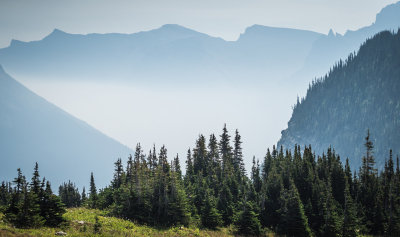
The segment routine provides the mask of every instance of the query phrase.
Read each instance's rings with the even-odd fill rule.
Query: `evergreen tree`
[[[82,191],[81,198],[81,203],[84,204],[87,200],[86,191],[84,186]]]
[[[283,234],[287,236],[311,236],[311,231],[308,224],[308,220],[304,212],[304,208],[300,198],[299,194],[295,185],[291,179],[289,190],[283,190],[280,197],[281,207],[278,212],[281,214],[280,221],[278,228],[278,233]]]
[[[177,153],[176,157],[175,157],[173,162],[174,172],[176,172],[178,179],[179,180],[183,179],[182,178],[182,173],[180,165],[179,156]]]
[[[341,224],[342,224],[340,220],[341,219],[338,213],[338,204],[334,198],[332,194],[332,189],[330,183],[331,183],[329,177],[326,183],[325,190],[321,200],[322,201],[324,224],[322,227],[322,232],[324,236],[340,236],[341,231]]]
[[[93,172],[91,173],[90,182],[90,189],[89,204],[90,208],[96,208],[97,206],[98,197],[97,195],[97,191],[94,179]]]
[[[63,204],[58,196],[54,195],[51,189],[51,186],[49,181],[46,182],[46,187],[43,193],[43,197],[41,203],[40,201],[40,205],[41,215],[44,217],[46,226],[54,227],[61,226],[59,225],[66,221],[65,220],[63,216],[63,215],[66,211]]]
[[[245,175],[245,169],[243,159],[242,149],[241,144],[242,144],[241,137],[237,129],[236,128],[235,135],[234,143],[233,158],[233,165],[235,173],[239,174],[239,177],[241,177]]]
[[[258,236],[261,234],[262,228],[261,230],[261,225],[257,215],[254,210],[254,204],[250,202],[245,202],[243,205],[243,209],[245,209],[241,212],[240,212],[238,220],[236,221],[236,225],[239,233],[241,234],[253,236]]]
[[[30,189],[37,195],[39,195],[40,189],[40,178],[38,164],[37,162],[35,163],[34,172],[32,178],[31,184],[30,185]]]
[[[201,212],[202,213],[201,217],[201,221],[203,226],[210,229],[214,229],[222,223],[221,218],[221,216],[216,208],[216,203],[214,197],[210,195],[210,191],[208,189],[205,196],[205,200],[203,208]]]
[[[113,188],[115,189],[119,188],[122,185],[124,172],[123,170],[122,161],[120,158],[114,164],[115,166],[114,173]],[[94,180],[93,183],[94,185]]]
[[[223,175],[225,176],[227,172],[230,169],[227,167],[232,166],[232,148],[230,145],[230,136],[228,133],[226,126],[226,124],[224,124],[223,132],[220,137],[221,137],[219,145],[220,152],[220,156],[222,160],[222,167]]]
[[[76,188],[75,184],[70,181],[67,182],[69,183],[63,183],[63,184],[59,186],[59,196],[61,200],[65,205],[65,206],[69,208],[72,207],[78,207],[80,206],[82,201],[81,199],[81,195],[79,192],[78,188]]]
[[[222,220],[224,225],[228,225],[232,223],[233,221],[233,217],[235,213],[234,206],[233,197],[231,192],[228,186],[226,181],[223,181],[222,187],[220,192],[219,193],[219,197],[217,206],[218,210],[222,217]]]
[[[350,178],[346,175],[345,179],[346,181],[345,186],[344,197],[345,201],[344,210],[343,225],[342,229],[343,237],[356,237],[357,235],[357,228],[358,230],[357,221],[357,211],[351,195],[350,190],[349,180],[351,180],[351,175]],[[348,164],[348,162],[345,163]]]
[[[97,215],[95,217],[95,223],[93,227],[94,228],[93,230],[94,234],[101,234],[101,228],[102,226]]]

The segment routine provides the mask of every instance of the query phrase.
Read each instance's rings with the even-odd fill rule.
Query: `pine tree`
[[[202,213],[201,218],[202,225],[207,228],[212,229],[216,229],[217,226],[221,225],[222,221],[221,220],[221,216],[217,209],[216,208],[216,203],[214,197],[210,195],[210,191],[208,189],[206,192],[204,205],[201,212]]]
[[[281,214],[280,221],[278,228],[278,233],[283,234],[289,236],[311,236],[311,231],[308,224],[308,220],[304,212],[304,208],[300,198],[299,194],[295,185],[291,179],[289,190],[283,190],[280,197],[281,207],[278,212]]]
[[[227,180],[224,180],[222,186],[221,190],[219,194],[218,205],[217,203],[218,210],[221,215],[223,223],[225,226],[229,225],[233,222],[233,218],[235,213],[234,207],[233,196],[227,184]]]
[[[202,134],[201,134],[196,142],[196,146],[193,150],[193,166],[194,174],[197,175],[207,176],[207,168],[209,164],[205,138]]]
[[[241,137],[237,129],[236,128],[235,135],[234,143],[233,158],[233,165],[235,173],[239,174],[239,177],[241,177],[245,175],[245,170],[242,151],[241,143],[242,145]]]
[[[55,227],[59,226],[66,221],[65,220],[63,216],[63,215],[66,211],[63,204],[58,196],[54,195],[51,189],[51,186],[49,181],[46,182],[46,187],[43,194],[43,198],[41,202],[40,203],[40,207],[43,218],[44,216],[45,224],[46,226]]]
[[[114,163],[115,167],[114,172],[115,170],[114,174],[113,187],[114,189],[118,189],[122,184],[123,178],[123,170],[122,161],[120,158],[116,160],[118,161]]]
[[[223,175],[225,176],[228,170],[228,166],[232,166],[232,148],[230,145],[230,136],[228,133],[226,126],[226,124],[224,124],[223,132],[220,137],[221,137],[219,145],[220,152],[220,156],[222,160],[222,167]]]
[[[39,201],[37,195],[33,192],[29,192],[27,185],[26,183],[23,187],[22,192],[22,201],[19,212],[17,214],[17,219],[15,223],[13,223],[16,227],[21,228],[27,228],[31,227],[36,228],[41,227],[44,223],[45,222],[43,218],[40,214],[40,210]]]
[[[244,211],[240,212],[239,217],[235,224],[237,227],[239,233],[245,235],[255,236],[259,236],[260,235],[262,230],[261,227],[260,220],[259,222],[258,216],[254,210],[254,205],[256,204],[249,202],[244,202],[243,207]]]
[[[341,231],[341,224],[340,218],[338,214],[338,205],[332,194],[332,191],[330,177],[326,182],[325,191],[321,200],[322,201],[323,211],[324,224],[322,227],[322,232],[324,236],[339,236]]]
[[[261,191],[262,183],[261,177],[260,174],[260,169],[259,160],[255,161],[255,157],[253,155],[253,164],[252,168],[251,177],[252,183],[254,187],[256,193],[259,193]]]
[[[182,179],[182,173],[180,165],[179,157],[178,153],[174,159],[173,164],[174,170],[176,173],[179,181],[180,180]]]
[[[40,178],[38,164],[37,162],[35,163],[34,172],[32,178],[31,184],[30,185],[30,189],[37,195],[39,195],[40,189],[40,181],[39,176]]]
[[[96,208],[97,206],[98,197],[97,195],[97,191],[94,179],[93,172],[91,173],[90,182],[90,189],[89,204],[90,208]]]
[[[343,237],[356,237],[357,235],[357,228],[358,230],[357,221],[358,223],[357,216],[357,211],[351,195],[350,190],[349,180],[351,180],[351,175],[350,178],[346,175],[345,179],[346,181],[345,186],[344,197],[345,201],[344,210],[343,225],[342,229]]]
[[[185,186],[186,185],[187,185],[194,182],[194,175],[193,162],[190,147],[187,152],[186,165]]]
[[[81,203],[84,204],[85,204],[85,203],[87,200],[86,191],[84,186],[82,191],[81,198]]]
[[[93,227],[94,228],[93,230],[94,234],[101,234],[101,228],[102,226],[97,215],[95,217],[95,223]]]

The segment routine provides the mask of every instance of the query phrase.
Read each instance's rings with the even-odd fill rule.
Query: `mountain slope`
[[[41,174],[57,185],[72,178],[80,186],[89,184],[90,171],[93,171],[98,185],[103,186],[108,183],[112,175],[111,167],[117,157],[127,157],[131,150],[91,127],[84,122],[77,119],[33,93],[12,78],[0,67],[0,180],[12,180],[16,175],[17,168],[21,168],[26,175],[33,171],[34,163],[38,161]]]
[[[282,136],[278,144],[291,149],[294,144],[305,145],[311,144],[316,152],[320,154],[331,145],[343,157],[349,157],[353,168],[358,167],[364,154],[363,140],[369,128],[375,147],[375,155],[378,167],[382,168],[385,160],[389,154],[389,149],[393,149],[394,154],[399,154],[400,148],[400,30],[395,34],[387,31],[383,31],[365,42],[360,48],[356,56],[351,55],[345,63],[340,62],[330,71],[328,75],[312,84],[308,90],[306,97],[294,107],[292,116],[288,124],[288,128],[282,132]]]
[[[400,2],[389,5],[382,9],[376,16],[375,22],[370,25],[354,31],[347,31],[344,35],[336,34],[331,30],[328,35],[321,36],[318,40],[315,41],[304,63],[304,67],[293,77],[293,80],[298,80],[301,78],[300,82],[307,84],[311,78],[319,77],[323,75],[334,63],[340,59],[344,59],[351,53],[355,52],[365,40],[384,30],[392,30],[396,31],[400,26]]]

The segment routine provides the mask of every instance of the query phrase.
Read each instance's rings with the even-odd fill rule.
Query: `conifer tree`
[[[96,208],[97,206],[98,197],[97,195],[97,191],[94,179],[93,172],[91,172],[90,183],[90,189],[89,204],[90,208]]]
[[[15,223],[14,223],[16,227],[22,228],[31,227],[35,228],[39,227],[43,225],[45,221],[41,215],[40,214],[40,209],[38,197],[34,192],[29,192],[27,183],[23,186],[22,193],[22,201],[19,212],[17,214],[17,219]]]
[[[186,185],[187,185],[194,182],[194,175],[193,162],[190,147],[187,152],[186,165],[185,186]]]
[[[84,186],[82,191],[81,198],[81,203],[84,204],[87,200],[86,191]]]
[[[218,205],[217,203],[218,210],[221,215],[223,223],[225,226],[231,224],[233,221],[233,217],[235,213],[234,206],[233,197],[229,187],[228,186],[226,180],[224,180],[222,186],[221,190],[219,194]]]
[[[279,218],[280,222],[278,226],[278,233],[283,234],[289,236],[311,236],[311,231],[308,224],[308,220],[304,212],[304,208],[300,198],[299,194],[295,185],[291,179],[290,183],[290,187],[288,190],[284,189],[281,193],[280,201],[281,203],[281,207],[278,212],[280,213],[281,217]]]
[[[122,184],[123,178],[123,169],[122,162],[121,158],[118,158],[116,162],[114,163],[115,167],[114,172],[115,170],[114,174],[113,187],[114,189],[118,189]]]
[[[227,172],[229,166],[232,166],[232,148],[230,145],[230,136],[226,127],[226,124],[224,124],[223,132],[220,137],[221,137],[219,144],[220,154],[220,156],[222,160],[222,165],[223,175],[225,176]]]
[[[179,180],[183,179],[182,178],[182,173],[180,165],[179,156],[177,153],[176,157],[175,157],[173,162],[174,172],[176,172],[178,179]]]
[[[37,195],[39,195],[40,189],[40,178],[38,164],[37,162],[35,163],[34,172],[32,178],[31,184],[30,185],[30,189]]]
[[[259,193],[261,191],[262,183],[261,177],[260,174],[260,170],[259,161],[258,159],[256,163],[255,156],[253,156],[253,163],[251,175],[252,184],[253,184],[255,191],[255,192]]]
[[[345,180],[346,180],[345,187],[344,196],[345,202],[344,209],[342,233],[343,233],[343,237],[356,237],[357,235],[357,228],[358,230],[357,221],[357,211],[351,195],[350,190],[349,180],[351,180],[351,175],[350,178],[346,175]],[[348,163],[347,161],[346,164]]]
[[[210,190],[207,190],[206,193],[205,198],[204,205],[201,212],[202,213],[201,217],[201,221],[203,226],[210,229],[214,229],[222,223],[220,214],[216,208],[216,202],[213,196],[211,195],[210,194]]]
[[[339,236],[341,231],[341,221],[337,211],[338,207],[336,206],[338,205],[332,194],[332,191],[330,177],[326,182],[325,191],[321,200],[322,202],[324,223],[322,227],[322,232],[324,236]]]
[[[245,169],[243,159],[242,149],[241,144],[242,144],[241,137],[237,129],[236,128],[235,135],[234,143],[233,158],[233,165],[235,173],[239,174],[239,177],[241,177],[245,175]]]
[[[235,224],[237,227],[239,233],[245,235],[255,236],[259,236],[260,235],[262,230],[261,227],[260,220],[259,222],[258,216],[255,211],[254,203],[249,202],[245,202],[243,205],[243,211],[240,212],[239,217]]]
[[[51,186],[49,181],[46,182],[46,187],[43,193],[43,198],[40,207],[43,216],[45,220],[45,225],[48,226],[52,227],[56,227],[65,222],[63,215],[66,211],[63,204],[58,196],[54,195],[51,189]]]

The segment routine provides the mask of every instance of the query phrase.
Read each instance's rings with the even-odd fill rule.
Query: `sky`
[[[385,6],[397,0],[84,0],[40,0],[36,1],[28,0],[0,0],[0,48],[7,47],[12,39],[27,41],[38,40],[49,34],[55,27],[69,33],[108,33],[112,32],[125,33],[132,33],[157,28],[165,24],[179,24],[192,29],[228,40],[236,40],[245,28],[254,24],[312,30],[326,34],[331,29],[342,34],[347,30],[354,30],[373,23],[376,15]]]

